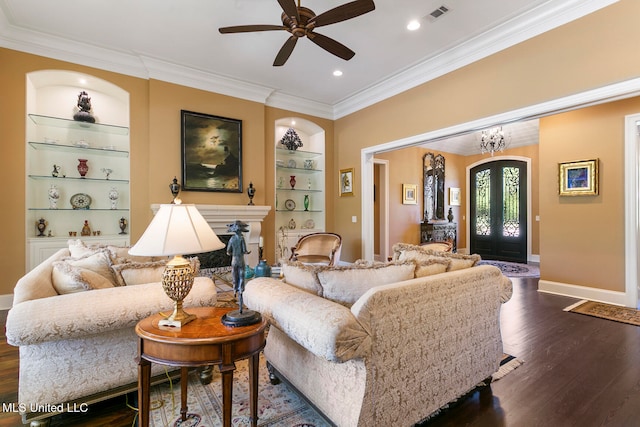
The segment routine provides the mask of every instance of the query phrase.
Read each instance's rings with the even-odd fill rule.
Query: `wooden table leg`
[[[188,374],[188,367],[181,367],[181,409],[182,421],[186,421],[187,417],[187,409],[188,411],[187,402],[187,396]]]
[[[139,427],[149,427],[150,395],[151,362],[140,357],[139,356],[138,365],[138,419],[139,417],[138,423]]]
[[[258,419],[258,397],[259,363],[259,353],[256,353],[249,358],[249,371],[250,393],[250,411],[251,423],[252,427],[256,427]]]
[[[231,363],[230,365],[220,365],[219,369],[221,373],[222,379],[223,407],[223,427],[231,427],[232,400],[233,390],[233,373],[235,369],[235,364]]]

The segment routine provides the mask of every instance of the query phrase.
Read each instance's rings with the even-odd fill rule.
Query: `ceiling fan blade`
[[[263,31],[282,30],[286,30],[285,26],[279,25],[242,25],[238,26],[223,27],[219,28],[219,32],[223,34],[232,33],[252,32]]]
[[[309,23],[317,27],[323,26],[339,22],[353,18],[374,10],[375,6],[373,0],[356,0],[329,10],[309,20]]]
[[[286,14],[287,15],[292,18],[295,18],[298,23],[300,19],[297,6],[295,0],[278,0],[278,2],[283,10]]]
[[[310,32],[307,36],[312,42],[329,52],[345,60],[350,60],[355,54],[355,52],[335,40],[321,34],[314,32]]]
[[[297,42],[298,38],[292,35],[283,45],[277,55],[274,61],[273,66],[281,66],[285,64],[292,52]]]

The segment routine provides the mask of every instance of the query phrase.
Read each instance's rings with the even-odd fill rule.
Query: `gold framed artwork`
[[[449,192],[449,204],[452,206],[459,206],[461,205],[461,201],[460,196],[461,198],[461,193],[460,188],[456,188],[450,187]]]
[[[339,176],[339,193],[340,197],[347,196],[354,196],[353,190],[354,168],[349,168],[347,169],[341,169]]]
[[[413,184],[402,184],[403,192],[403,204],[417,204],[417,185]]]
[[[599,194],[598,181],[598,167],[599,159],[587,160],[559,163],[559,196],[593,196]]]

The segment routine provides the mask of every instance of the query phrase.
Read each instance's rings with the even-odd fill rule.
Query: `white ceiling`
[[[306,39],[301,39],[284,67],[271,66],[276,54],[289,35],[284,31],[220,35],[218,27],[248,24],[280,24],[281,8],[276,0],[115,0],[105,1],[71,0],[0,0],[0,46],[144,78],[153,78],[265,103],[269,105],[333,119],[338,118],[594,11],[618,0],[375,0],[376,10],[353,19],[319,28],[317,32],[335,39],[356,52],[354,59],[345,61],[328,53]],[[320,14],[349,0],[302,0],[302,5]],[[451,11],[433,22],[428,15],[443,4]],[[419,19],[423,25],[416,32],[408,32],[405,27],[410,19]],[[338,79],[331,74],[337,68],[344,74]]]

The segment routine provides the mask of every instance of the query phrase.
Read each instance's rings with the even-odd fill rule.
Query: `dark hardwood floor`
[[[513,279],[514,294],[511,300],[503,306],[501,315],[504,351],[525,361],[523,365],[489,387],[469,394],[421,426],[528,427],[602,426],[629,427],[640,427],[640,327],[561,311],[577,300],[537,292],[537,279]],[[92,406],[87,414],[55,417],[51,426],[77,427],[82,426],[132,426],[135,413],[126,406],[125,397]],[[7,345],[4,334],[0,349],[0,401],[7,403],[17,401],[18,350]],[[20,416],[2,412],[0,416],[0,427],[21,425]],[[7,311],[0,313],[0,319],[4,326]]]

